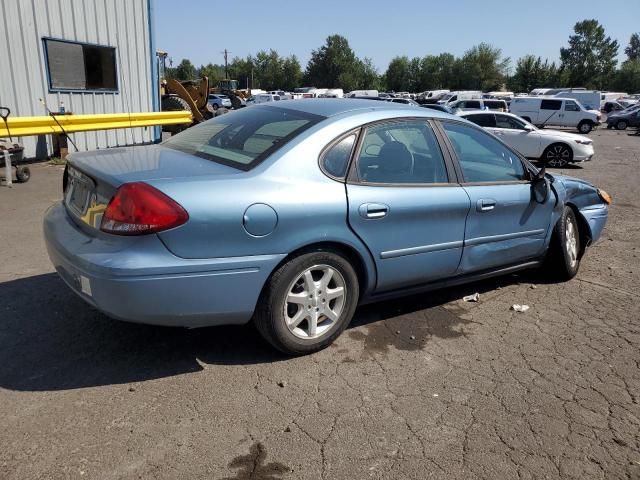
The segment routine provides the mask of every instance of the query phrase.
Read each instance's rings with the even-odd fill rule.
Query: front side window
[[[86,44],[52,39],[43,39],[47,70],[50,90],[54,91],[63,90],[92,91],[118,91],[115,47]]]
[[[466,182],[491,182],[520,181],[526,178],[523,165],[518,156],[482,130],[457,123],[444,122],[443,127],[455,151],[464,175]]]
[[[231,115],[222,115],[188,129],[163,142],[164,146],[243,170],[249,170],[302,132],[326,117],[282,108],[258,106],[236,111]]]
[[[580,109],[576,102],[570,101],[566,101],[565,104],[565,111],[580,111]]]
[[[344,178],[356,138],[356,134],[354,133],[341,140],[330,148],[324,155],[322,161],[322,165],[326,173],[335,178]]]
[[[447,183],[448,179],[444,159],[433,131],[427,122],[415,120],[407,120],[367,128],[358,159],[358,176],[361,181],[369,183],[402,184],[418,184]]]
[[[480,102],[478,101],[467,101],[464,108],[475,109],[480,109],[481,107]]]
[[[508,129],[525,130],[525,124],[521,121],[513,117],[506,115],[496,114],[495,119],[496,117],[496,127],[499,128]]]

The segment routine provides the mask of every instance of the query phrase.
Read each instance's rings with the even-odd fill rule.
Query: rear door
[[[463,178],[463,187],[472,202],[465,228],[465,243],[459,273],[465,274],[517,263],[538,257],[543,253],[545,237],[549,228],[555,197],[551,194],[544,204],[536,203],[532,193],[530,175],[517,155],[481,129],[460,122],[442,121],[442,126],[458,161]]]
[[[457,181],[448,152],[443,154],[431,124],[425,119],[408,119],[371,125],[361,135],[361,139],[347,182],[348,204],[348,219],[352,228],[368,247],[375,260],[378,274],[376,291],[385,291],[426,282],[449,276],[456,272],[461,258],[466,217],[470,207],[469,198]]]

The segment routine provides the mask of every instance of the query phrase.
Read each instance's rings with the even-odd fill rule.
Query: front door
[[[368,247],[374,258],[377,269],[377,291],[385,291],[426,282],[449,276],[456,272],[462,255],[465,222],[470,206],[469,199],[463,188],[455,182],[453,172],[447,165],[432,128],[426,120],[408,119],[369,126],[366,130],[347,186],[348,200],[348,215],[350,226]]]
[[[512,264],[539,257],[543,251],[555,201],[552,193],[544,204],[537,203],[533,197],[529,175],[520,158],[481,129],[455,122],[442,122],[443,128],[455,151],[464,179],[463,186],[469,197],[471,204],[465,230],[465,242],[459,273],[468,273]]]
[[[583,112],[577,102],[573,100],[567,100],[564,102],[563,113],[563,121],[562,125],[569,127],[576,127],[580,122],[583,116]]]

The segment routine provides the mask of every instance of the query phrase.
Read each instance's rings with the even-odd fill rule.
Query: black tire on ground
[[[615,126],[617,130],[625,130],[628,126],[628,122],[625,120],[619,120],[616,124]]]
[[[20,167],[16,167],[16,174],[17,182],[21,183],[25,183],[30,180],[30,175],[31,175],[29,167],[25,166],[18,166]]]
[[[191,112],[191,109],[188,103],[183,99],[177,96],[167,96],[162,99],[161,106],[161,111],[178,111],[185,110]],[[188,127],[185,125],[163,125],[163,130],[174,134],[178,133]]]
[[[212,106],[213,110],[216,111],[218,110],[219,106],[217,103],[214,103]]]
[[[555,279],[561,281],[566,281],[572,279],[577,274],[580,265],[581,251],[581,242],[578,224],[574,211],[571,207],[565,206],[561,216],[554,228],[544,266],[547,272]]]
[[[565,167],[567,165],[573,160],[573,153],[571,148],[565,144],[560,143],[556,143],[547,147],[544,151],[541,160],[546,165],[550,167],[559,168]]]
[[[578,131],[582,134],[587,134],[591,132],[593,128],[594,124],[590,121],[588,120],[584,120],[579,123],[577,129],[578,127]]]
[[[288,260],[273,273],[264,288],[259,298],[253,321],[261,336],[277,349],[288,355],[302,355],[316,352],[328,346],[340,335],[350,322],[357,306],[359,294],[359,284],[357,275],[349,260],[337,252],[329,251],[316,251],[301,254]],[[288,327],[286,323],[286,308],[290,308],[292,304],[287,304],[286,300],[291,288],[296,285],[296,281],[306,270],[316,266],[328,266],[338,272],[344,282],[345,297],[339,317],[325,333],[315,338],[301,338],[295,335]],[[304,310],[304,305],[295,306]]]

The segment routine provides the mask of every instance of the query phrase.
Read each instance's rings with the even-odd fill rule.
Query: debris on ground
[[[522,304],[523,305],[518,304],[514,304],[511,306],[511,310],[523,313],[530,309],[530,307],[531,306]]]
[[[530,289],[536,289],[537,287],[537,285],[533,284],[531,284],[530,287]]]
[[[478,292],[474,293],[474,294],[466,296],[463,297],[463,301],[468,302],[478,302],[479,298],[479,294]]]
[[[411,339],[409,340],[415,340],[416,337],[413,335],[412,334],[409,338]]]
[[[286,386],[286,382],[284,381],[278,381],[277,384],[280,388],[284,388]]]

